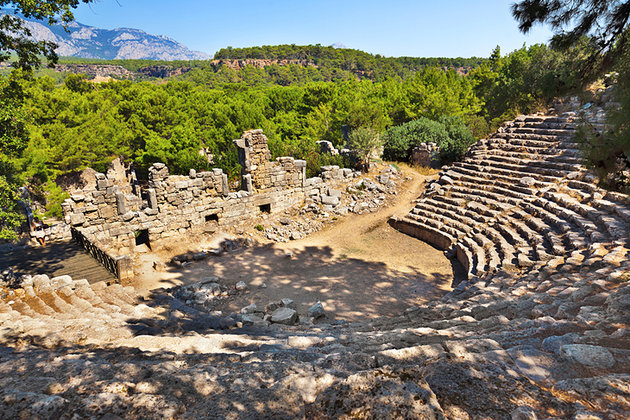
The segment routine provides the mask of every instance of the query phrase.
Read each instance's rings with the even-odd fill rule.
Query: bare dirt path
[[[224,284],[231,285],[244,280],[249,286],[247,293],[228,300],[215,308],[227,314],[253,303],[263,308],[268,302],[286,297],[294,300],[301,315],[306,314],[308,307],[319,300],[326,309],[328,321],[337,318],[353,321],[369,317],[394,315],[411,306],[438,298],[450,290],[454,277],[461,278],[461,268],[452,265],[442,252],[418,240],[401,233],[390,227],[386,221],[394,214],[404,215],[409,211],[428,177],[409,168],[404,171],[410,179],[402,186],[394,204],[377,212],[360,215],[350,215],[303,239],[279,244],[275,243],[243,249],[217,257],[194,263],[167,273],[158,273],[145,267],[145,272],[139,277],[140,287],[147,289],[192,283],[212,275],[218,276]]]

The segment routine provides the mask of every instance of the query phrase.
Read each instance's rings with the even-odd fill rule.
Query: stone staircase
[[[439,180],[430,187],[407,217],[393,224],[457,255],[467,268],[470,277],[443,298],[391,318],[380,318],[358,323],[320,324],[308,326],[242,325],[240,315],[232,315],[233,324],[190,307],[165,290],[143,299],[132,288],[61,277],[36,276],[20,288],[3,290],[0,295],[0,418],[440,418],[519,418],[628,418],[630,414],[630,264],[626,253],[630,234],[627,197],[599,190],[581,165],[570,137],[573,127],[568,117],[521,117],[494,137],[474,145],[465,161],[444,170]]]
[[[62,240],[47,243],[44,247],[22,246],[0,252],[0,271],[9,268],[17,273],[44,274],[52,277],[66,275],[76,278],[87,279],[90,283],[103,282],[112,282],[116,280],[115,276],[76,243],[70,240]]]

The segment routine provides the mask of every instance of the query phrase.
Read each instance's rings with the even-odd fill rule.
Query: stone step
[[[630,225],[630,210],[615,202],[603,199],[597,200],[597,199],[592,201],[592,204],[596,207],[605,211],[610,214],[615,214],[619,216],[627,225]],[[626,228],[630,228],[630,227],[626,226]]]
[[[505,182],[511,182],[515,184],[519,184],[519,180],[523,178],[533,178],[530,187],[537,188],[547,187],[559,180],[556,178],[540,175],[538,175],[534,178],[531,173],[501,169],[496,167],[484,166],[467,162],[457,162],[452,165],[452,170],[457,170],[468,175],[482,177],[482,178],[498,180]],[[528,189],[518,191],[526,193]]]
[[[579,205],[579,202],[568,195],[556,192],[547,191],[542,196],[556,205],[548,204],[549,209],[560,217],[564,217],[576,225],[582,230],[587,232],[589,238],[592,243],[599,243],[608,241],[610,236],[605,227],[597,226],[601,222],[597,219],[595,214],[591,215],[596,221],[582,215],[577,211],[590,211]]]
[[[412,218],[417,215],[429,219],[434,219],[452,227],[458,232],[458,236],[464,236],[472,230],[472,221],[464,216],[462,216],[453,213],[448,210],[433,207],[429,204],[425,203],[418,203],[409,216]]]
[[[554,121],[547,120],[545,121],[532,121],[518,122],[512,125],[512,127],[518,126],[522,127],[526,127],[542,129],[554,129],[570,131],[574,131],[577,127],[577,123],[564,120],[565,121],[560,120]]]
[[[494,175],[501,175],[508,178],[520,178],[525,177],[534,178],[534,181],[545,183],[557,183],[566,175],[557,171],[554,175],[545,174],[542,172],[549,172],[546,170],[541,170],[538,172],[534,172],[538,169],[522,165],[513,165],[481,160],[474,163],[462,162],[462,166],[469,169],[487,173]]]
[[[555,128],[557,129],[543,127],[545,128],[530,126],[524,126],[518,127],[516,126],[506,127],[506,132],[513,133],[535,135],[552,138],[571,138],[575,133],[574,129]]]
[[[473,180],[466,178],[466,182],[462,182],[460,177],[460,182],[456,185],[449,186],[448,191],[453,193],[468,194],[472,196],[479,196],[486,200],[490,207],[498,211],[505,211],[516,205],[520,202],[523,195],[512,191],[491,185],[469,182]],[[494,192],[498,190],[500,192]]]
[[[581,153],[578,147],[559,147],[559,145],[552,145],[541,143],[533,143],[529,141],[521,140],[515,140],[509,143],[505,141],[493,141],[491,147],[507,152],[525,154],[529,156],[546,156],[550,159],[557,159],[559,160],[563,158],[572,159],[581,159]]]
[[[523,165],[537,169],[545,169],[552,170],[551,175],[563,173],[565,177],[567,173],[585,170],[584,166],[580,164],[580,160],[576,158],[567,158],[571,159],[570,163],[559,161],[554,161],[546,159],[536,159],[528,155],[523,156],[521,153],[520,156],[515,153],[496,150],[491,151],[481,149],[473,151],[472,156],[477,160],[483,160],[515,165]]]

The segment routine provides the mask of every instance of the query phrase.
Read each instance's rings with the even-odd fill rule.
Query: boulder
[[[585,344],[570,344],[568,345],[564,345],[560,347],[560,353],[566,357],[584,365],[591,366],[604,369],[613,367],[615,363],[614,357],[612,355],[609,350],[604,347]]]

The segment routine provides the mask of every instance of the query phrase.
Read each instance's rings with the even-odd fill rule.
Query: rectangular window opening
[[[263,204],[265,205],[260,205],[259,208],[262,213],[271,213],[271,204]]]
[[[145,230],[140,230],[135,233],[135,244],[136,246],[140,246],[144,244],[150,249],[151,249],[149,240],[149,236],[148,229],[143,229]]]
[[[218,224],[219,218],[217,214],[210,214],[205,216],[205,221],[206,223],[211,222],[217,222]]]

